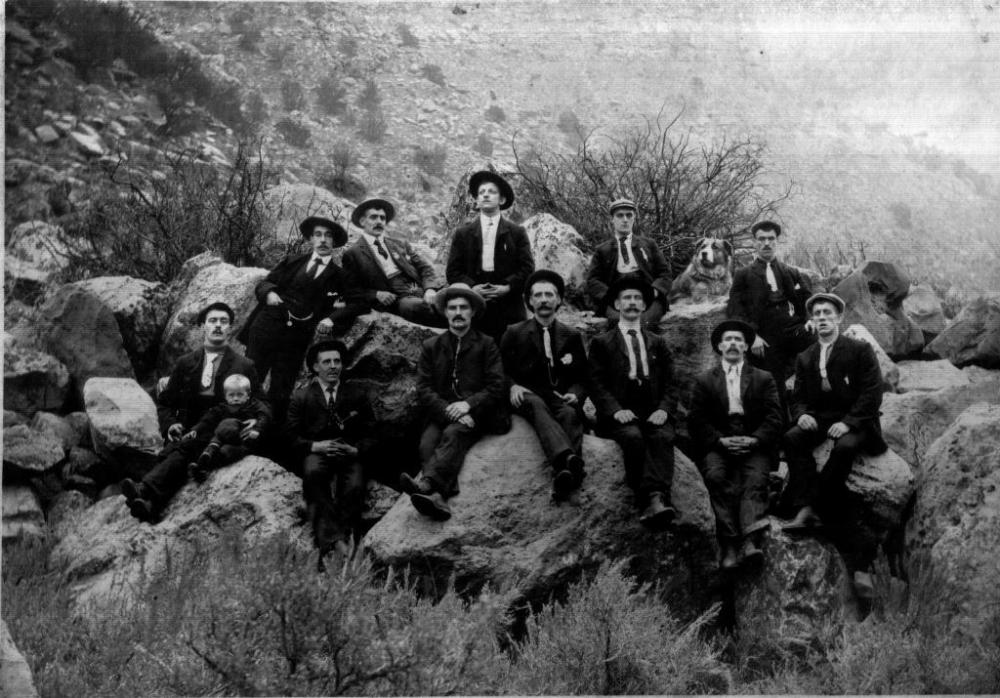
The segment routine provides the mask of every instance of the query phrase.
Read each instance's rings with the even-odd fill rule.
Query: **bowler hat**
[[[338,351],[341,359],[346,365],[347,359],[347,349],[345,344],[339,340],[329,339],[331,340],[322,340],[311,345],[308,349],[306,355],[306,365],[309,371],[313,372],[313,367],[320,353],[328,351]]]
[[[395,211],[394,207],[388,200],[380,198],[369,198],[358,204],[351,214],[351,222],[356,226],[361,227],[361,217],[370,209],[380,209],[384,210],[386,217],[386,223],[391,222],[395,215]]]
[[[613,215],[617,209],[630,209],[635,212],[637,212],[637,206],[631,199],[625,198],[620,198],[611,202],[608,207],[608,214]]]
[[[325,217],[311,216],[303,220],[299,226],[299,230],[304,238],[309,239],[312,235],[314,227],[318,225],[326,226],[332,230],[334,239],[334,247],[341,247],[348,241],[348,233],[341,225]]]
[[[203,325],[210,311],[217,310],[226,312],[229,318],[230,325],[235,321],[235,313],[229,305],[223,302],[219,301],[210,304],[201,309],[198,314],[196,320],[196,325]]]
[[[748,346],[752,345],[756,338],[756,333],[752,327],[747,323],[737,319],[726,319],[719,323],[712,331],[710,341],[712,348],[717,354],[721,354],[718,346],[721,341],[723,335],[728,331],[738,331],[742,333],[744,340]]]
[[[458,282],[453,284],[438,291],[435,297],[435,302],[436,306],[443,316],[448,301],[453,298],[457,297],[461,297],[465,298],[469,301],[477,315],[481,315],[485,310],[485,302],[481,295],[475,291],[465,283]]]
[[[752,238],[760,230],[770,230],[775,232],[776,237],[780,237],[782,232],[781,226],[773,221],[765,220],[766,221],[761,221],[753,225],[750,230]]]
[[[470,176],[469,185],[469,193],[474,198],[477,196],[479,187],[486,182],[491,182],[497,185],[500,195],[505,201],[499,205],[500,210],[505,210],[511,207],[514,203],[515,197],[512,187],[503,177],[496,173],[488,170],[482,170],[474,173]]]
[[[526,280],[523,293],[525,302],[530,307],[530,298],[532,285],[537,282],[548,282],[555,286],[560,298],[564,297],[565,287],[565,283],[562,277],[557,272],[547,269],[540,269],[533,272]]]
[[[842,298],[835,294],[831,293],[819,292],[821,293],[816,293],[809,297],[805,304],[806,311],[811,313],[812,307],[816,302],[825,301],[832,303],[838,308],[838,314],[843,314],[846,307],[846,303]]]
[[[642,294],[647,307],[651,305],[655,298],[655,289],[641,276],[633,273],[623,275],[613,282],[609,287],[604,298],[604,304],[609,307],[612,307],[619,294],[622,290],[631,289],[639,290]]]

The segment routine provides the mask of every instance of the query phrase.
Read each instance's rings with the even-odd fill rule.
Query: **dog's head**
[[[693,261],[696,265],[706,269],[711,269],[717,267],[728,267],[733,251],[731,243],[727,241],[715,238],[703,238],[696,246]]]

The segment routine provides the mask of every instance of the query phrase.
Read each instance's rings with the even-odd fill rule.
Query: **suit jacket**
[[[729,401],[725,374],[720,360],[714,367],[698,375],[694,381],[688,418],[689,433],[702,455],[717,446],[720,438],[733,435],[729,431]],[[776,382],[769,372],[753,367],[746,359],[743,364],[740,383],[740,395],[744,411],[743,420],[747,434],[758,439],[758,451],[769,450],[777,445],[783,429],[783,417]]]
[[[864,342],[841,335],[835,340],[827,360],[827,373],[831,391],[823,392],[819,368],[820,346],[818,342],[799,354],[796,359],[794,388],[791,399],[790,408],[793,423],[803,414],[808,414],[821,421],[841,421],[856,431],[864,432],[868,437],[864,448],[875,454],[885,451],[887,446],[883,438],[879,419],[882,400],[882,376],[874,350]]]
[[[392,291],[389,280],[375,255],[379,254],[368,244],[366,239],[362,237],[350,248],[346,251],[342,259],[346,291],[349,299],[374,304],[378,301],[376,295],[378,291]],[[437,280],[433,267],[417,253],[409,242],[383,236],[382,241],[393,261],[405,277],[425,290],[436,288]]]
[[[158,415],[161,429],[164,434],[171,424],[179,423],[188,431],[203,415],[203,402],[200,397],[205,351],[201,348],[180,357],[170,375],[167,385],[158,397]],[[232,348],[227,346],[224,350],[216,370],[214,381],[214,399],[216,403],[224,403],[223,382],[229,375],[242,374],[251,381],[251,395],[261,395],[261,388],[255,367],[252,361],[236,353]]]
[[[528,389],[546,400],[552,399],[554,390],[564,394],[568,392],[576,395],[581,406],[585,400],[590,382],[588,365],[581,332],[556,320],[549,326],[554,364],[551,372],[555,385],[551,381],[539,324],[532,318],[508,327],[501,340],[500,350],[505,371],[511,381]]]
[[[270,426],[272,417],[270,408],[266,402],[257,398],[251,398],[246,404],[236,407],[223,402],[206,411],[193,429],[202,438],[210,438],[216,428],[224,419],[233,418],[240,420],[257,419],[256,429],[263,435]]]
[[[609,330],[593,338],[589,345],[592,382],[591,398],[601,419],[608,420],[619,410],[632,408],[622,403],[626,400],[629,381],[629,362],[627,349],[619,328],[616,324]],[[650,375],[643,387],[647,403],[651,406],[651,410],[664,409],[673,421],[677,399],[677,393],[672,374],[672,359],[665,340],[660,336],[644,331],[642,336],[646,346]]]
[[[339,438],[359,449],[359,458],[363,458],[375,444],[373,428],[375,421],[369,398],[363,390],[355,386],[341,382],[338,387],[333,418],[331,416],[321,384],[316,378],[292,394],[289,405],[285,429],[285,434],[297,458],[301,460],[310,453],[314,442]]]
[[[592,257],[586,276],[586,291],[596,309],[603,313],[605,309],[604,298],[611,283],[621,275],[618,271],[618,239],[615,237],[597,246]],[[668,295],[671,285],[670,267],[655,242],[648,238],[633,234],[632,239],[631,252],[639,268],[638,273],[658,291],[665,308],[669,309]]]
[[[428,418],[439,424],[452,423],[445,413],[447,405],[460,399],[469,403],[471,415],[479,428],[497,433],[504,433],[511,427],[505,392],[506,387],[500,352],[492,339],[472,328],[461,340],[456,364],[457,337],[449,331],[424,341],[418,365],[417,378],[417,391],[420,404],[427,412]],[[457,378],[461,395],[456,395],[452,387],[453,375]]]
[[[736,271],[734,277],[727,306],[727,317],[742,320],[759,332],[771,292],[766,280],[766,265],[758,260]],[[805,302],[811,293],[809,281],[803,278],[799,271],[776,260],[772,265],[780,287],[786,297],[793,305],[795,315],[788,318],[790,323],[804,324],[808,318],[805,308]]]

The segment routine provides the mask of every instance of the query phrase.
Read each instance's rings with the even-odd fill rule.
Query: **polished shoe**
[[[820,518],[810,506],[804,506],[790,522],[783,524],[782,530],[788,532],[804,532],[810,530],[817,529],[822,526],[822,521]]]
[[[155,523],[155,516],[152,504],[149,500],[138,498],[127,500],[128,507],[132,516],[142,522],[151,523]]]
[[[451,511],[444,499],[439,493],[433,492],[429,494],[415,493],[410,495],[411,501],[415,509],[420,513],[436,521],[443,521],[451,518]]]
[[[740,560],[741,564],[753,567],[759,565],[763,562],[764,556],[763,552],[750,538],[746,538],[743,542],[740,552]]]
[[[129,478],[126,478],[120,482],[120,489],[127,501],[143,498],[144,492],[144,487],[141,482],[137,482]]]
[[[558,502],[566,500],[577,486],[576,478],[571,471],[567,469],[563,469],[558,472],[554,478],[552,496],[553,500]]]
[[[415,478],[404,472],[400,476],[399,482],[401,491],[409,495],[418,494],[428,495],[433,492],[433,488],[426,478],[419,476]]]
[[[207,479],[208,473],[206,469],[201,466],[198,462],[191,462],[188,466],[188,473],[190,478],[197,483],[202,483]]]
[[[197,463],[199,467],[208,472],[220,451],[220,445],[216,443],[210,443],[199,456]]]
[[[585,474],[585,463],[581,456],[571,452],[566,458],[563,468],[568,470],[573,474],[577,487],[582,481]]]
[[[739,564],[739,559],[735,545],[728,544],[723,546],[723,555],[720,564],[721,569],[726,570],[733,570],[737,568]]]
[[[855,595],[862,600],[871,600],[874,595],[873,581],[870,574],[860,570],[856,570],[853,575],[852,585]]]
[[[655,492],[649,495],[648,503],[640,518],[640,523],[646,527],[653,530],[662,530],[666,528],[674,518],[676,514],[676,510],[664,501],[666,497],[663,493]]]

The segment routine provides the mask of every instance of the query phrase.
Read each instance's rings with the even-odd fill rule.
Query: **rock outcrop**
[[[31,415],[40,410],[56,410],[62,408],[68,398],[70,387],[70,376],[65,366],[57,359],[50,355],[16,341],[9,333],[4,332],[4,374],[3,399],[5,408],[28,415]]]
[[[66,454],[60,439],[47,432],[36,431],[27,425],[18,425],[3,429],[3,457],[5,481],[10,475],[25,478],[41,476],[51,471],[64,460]]]
[[[29,221],[16,226],[8,235],[4,258],[4,268],[5,280],[13,297],[32,298],[45,289],[57,274],[65,269],[70,261],[72,250],[61,227],[40,221]]]
[[[334,194],[324,188],[303,184],[280,184],[265,191],[264,204],[269,220],[269,226],[273,228],[275,238],[280,244],[302,239],[298,227],[302,220],[312,215],[326,217],[340,224],[346,229],[351,229],[350,216],[353,211],[355,204]],[[334,252],[338,262],[343,249]]]
[[[40,501],[31,487],[23,485],[5,483],[2,489],[2,539],[4,544],[17,540],[23,540],[29,538],[42,539],[46,534],[46,524]]]
[[[550,214],[539,214],[529,218],[523,222],[531,247],[536,269],[549,269],[559,273],[566,283],[566,302],[580,307],[583,298],[585,277],[589,261],[588,257],[581,249],[584,238],[571,226],[561,222]]]
[[[30,667],[16,646],[8,630],[6,621],[0,621],[0,684],[3,688],[3,694],[12,698],[37,698],[37,692],[34,686],[33,679]]]
[[[933,340],[927,348],[928,353],[949,360],[957,366],[977,365],[988,368],[1000,368],[1000,296],[981,297],[967,304],[950,324]]]
[[[155,405],[151,397],[134,380],[109,378],[93,378],[84,386],[84,400],[87,415],[90,421],[91,439],[94,449],[105,461],[116,466],[116,472],[108,474],[107,481],[127,476],[141,477],[150,466],[163,445]]]
[[[686,414],[686,407],[689,403],[693,380],[699,373],[708,368],[718,359],[710,345],[711,330],[726,316],[726,299],[722,298],[699,303],[679,302],[673,305],[661,322],[661,335],[665,340],[670,350],[673,361],[673,372],[679,388],[679,408],[682,416]]]
[[[898,392],[903,393],[918,391],[931,392],[948,388],[966,386],[970,385],[972,381],[968,374],[964,372],[949,361],[943,359],[934,361],[922,361],[912,360],[902,361],[897,364],[899,376]]]
[[[35,431],[48,433],[58,439],[63,449],[67,451],[79,444],[81,439],[81,433],[72,424],[62,417],[56,414],[48,412],[38,412],[34,416],[29,426]]]
[[[902,308],[902,303],[909,291],[910,280],[907,274],[895,264],[875,261],[868,261],[836,286],[833,292],[843,298],[847,305],[843,320],[843,325],[861,324],[868,329],[890,357],[903,357],[923,349],[923,335],[920,329],[907,317]]]
[[[896,365],[869,331],[863,325],[853,324],[843,331],[844,336],[850,337],[866,343],[873,348],[882,374],[884,392],[897,392],[900,378],[899,370]]]
[[[925,340],[928,343],[945,328],[946,322],[941,301],[930,286],[922,284],[912,284],[909,293],[902,303],[903,310],[907,317],[923,332]]]

